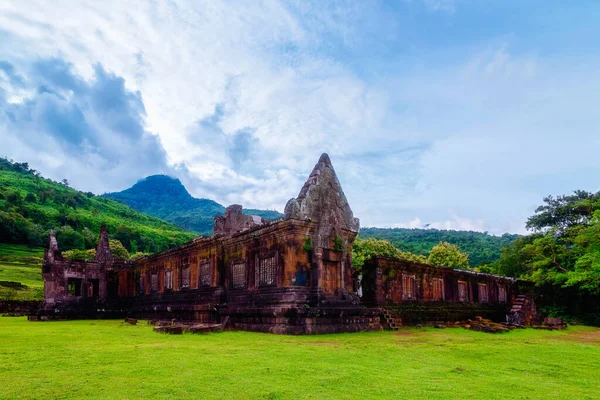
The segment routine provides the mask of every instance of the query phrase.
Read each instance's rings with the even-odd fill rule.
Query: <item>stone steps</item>
[[[387,329],[396,331],[399,329],[398,325],[395,320],[389,312],[388,310],[384,309],[383,309],[381,314],[381,318],[384,320],[386,325],[387,325]]]

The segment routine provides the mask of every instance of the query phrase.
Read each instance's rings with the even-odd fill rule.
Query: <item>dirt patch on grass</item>
[[[340,344],[339,343],[333,342],[308,342],[304,344],[310,345],[321,346],[336,347]]]
[[[600,345],[600,329],[596,329],[591,331],[569,331],[563,336],[559,338],[562,340],[583,343],[596,344]]]
[[[284,341],[280,343],[299,345],[312,346],[319,346],[336,347],[340,345],[340,343],[336,342],[328,342],[324,341],[312,342],[302,342],[288,341]]]
[[[161,347],[165,347],[170,346],[170,344],[165,342],[159,342],[155,343],[151,343],[139,344],[131,345],[128,347],[141,348],[148,348]]]
[[[406,337],[410,337],[415,335],[415,332],[411,331],[403,331],[401,330],[394,333],[394,336]]]

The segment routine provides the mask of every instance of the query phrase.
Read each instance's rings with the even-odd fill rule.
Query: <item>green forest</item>
[[[390,242],[401,251],[427,257],[434,246],[441,242],[447,242],[457,246],[468,255],[470,267],[476,267],[491,263],[499,259],[502,249],[517,239],[520,235],[512,234],[505,234],[501,236],[496,236],[485,233],[470,231],[463,231],[428,229],[386,228],[377,228],[369,227],[360,229],[360,237],[364,239],[373,238],[386,240]]]
[[[65,179],[60,183],[42,177],[37,171],[30,169],[28,163],[18,163],[0,157],[0,242],[36,246],[46,246],[50,229],[55,231],[61,250],[77,249],[82,250],[96,247],[101,224],[105,223],[112,239],[120,241],[130,253],[153,253],[174,247],[192,239],[195,235],[157,218],[141,213],[115,200],[78,191],[70,187]]]

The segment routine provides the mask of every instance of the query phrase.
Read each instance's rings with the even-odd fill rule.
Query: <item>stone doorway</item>
[[[323,270],[321,286],[326,293],[335,293],[335,291],[341,287],[341,263],[337,261],[323,261]]]

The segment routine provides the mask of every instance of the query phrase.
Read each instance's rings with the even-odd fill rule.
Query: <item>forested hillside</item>
[[[174,225],[154,217],[139,212],[115,200],[78,191],[69,187],[66,180],[60,183],[41,177],[39,173],[29,168],[28,163],[16,163],[0,157],[0,242],[38,246],[46,245],[50,228],[55,230],[61,250],[94,248],[96,245],[101,223],[105,222],[112,238],[121,241],[128,251],[135,253],[140,251],[151,253],[173,247],[192,239],[195,235],[183,231]]]
[[[513,234],[505,234],[501,236],[495,236],[480,232],[427,229],[387,228],[376,228],[370,227],[360,229],[360,237],[364,239],[369,238],[383,239],[390,242],[396,247],[402,251],[424,256],[428,255],[432,248],[440,242],[447,242],[457,246],[469,256],[469,263],[471,267],[476,267],[493,262],[499,259],[502,248],[516,240],[520,236]]]
[[[179,180],[165,175],[154,175],[141,180],[130,188],[120,192],[108,193],[103,196],[118,200],[137,210],[173,223],[182,228],[200,234],[208,235],[212,234],[214,217],[223,214],[225,210],[224,206],[210,199],[200,199],[192,197]],[[269,220],[273,220],[282,217],[282,214],[276,211],[268,210],[244,209],[244,214],[257,215]]]

